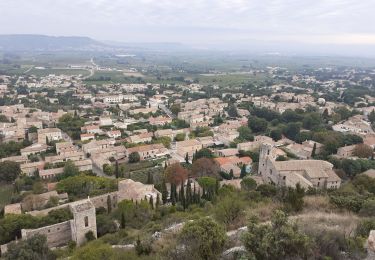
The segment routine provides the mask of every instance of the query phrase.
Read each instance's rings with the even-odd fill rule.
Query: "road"
[[[97,176],[104,177],[108,178],[113,179],[116,177],[114,176],[110,176],[105,174],[102,169],[101,169],[94,163],[92,163],[92,168],[93,174],[94,172]]]
[[[175,115],[163,104],[159,104],[159,108],[171,118],[174,119],[175,117]]]

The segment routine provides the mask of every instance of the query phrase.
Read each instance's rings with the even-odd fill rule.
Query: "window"
[[[88,216],[86,216],[85,215],[84,220],[85,227],[88,227],[89,223],[88,222]]]

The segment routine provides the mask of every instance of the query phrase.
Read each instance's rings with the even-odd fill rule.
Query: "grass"
[[[13,194],[13,185],[9,184],[0,184],[0,209],[11,202],[11,198]]]

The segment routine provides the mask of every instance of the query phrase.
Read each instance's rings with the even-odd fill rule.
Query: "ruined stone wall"
[[[47,238],[47,242],[49,247],[57,247],[66,245],[68,242],[72,240],[71,223],[72,220],[68,220],[70,221],[67,221],[52,225],[36,229],[22,229],[22,239],[26,239],[31,237],[37,234],[41,235],[45,235]]]
[[[111,192],[113,193],[109,193],[93,197],[90,197],[91,202],[94,204],[95,208],[99,208],[102,207],[108,210],[108,205],[107,201],[109,195],[110,197],[112,208],[113,209],[117,208],[118,200],[118,192]]]

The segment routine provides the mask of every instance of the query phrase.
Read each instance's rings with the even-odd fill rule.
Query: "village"
[[[139,206],[147,208],[147,214],[154,210],[174,210],[186,212],[198,205],[204,208],[219,202],[221,192],[246,192],[246,201],[260,201],[261,197],[278,196],[279,190],[289,194],[278,202],[288,204],[290,212],[299,212],[301,207],[288,197],[303,194],[331,196],[331,203],[337,207],[352,210],[350,203],[343,202],[346,195],[340,191],[359,176],[366,176],[374,184],[375,112],[375,98],[370,87],[375,71],[365,72],[354,69],[335,71],[335,78],[323,79],[320,75],[333,73],[331,69],[320,68],[313,72],[292,74],[279,67],[268,67],[258,71],[279,82],[272,84],[252,84],[236,89],[190,82],[173,84],[137,83],[108,83],[88,85],[82,75],[17,76],[13,75],[0,75],[0,180],[13,190],[3,206],[3,217],[0,223],[1,254],[6,255],[9,244],[29,239],[36,235],[45,235],[49,249],[66,248],[74,244],[77,248],[108,233],[118,233],[137,217],[127,215],[130,210],[137,212]],[[369,211],[366,216],[373,216],[373,194],[371,190],[353,212]],[[237,217],[223,221],[228,228],[238,228]],[[19,220],[17,228],[5,227],[6,223]],[[372,245],[374,251],[375,233],[371,233]],[[135,248],[143,243],[138,238]],[[143,224],[152,219],[149,215]],[[240,253],[244,247],[236,247]]]

